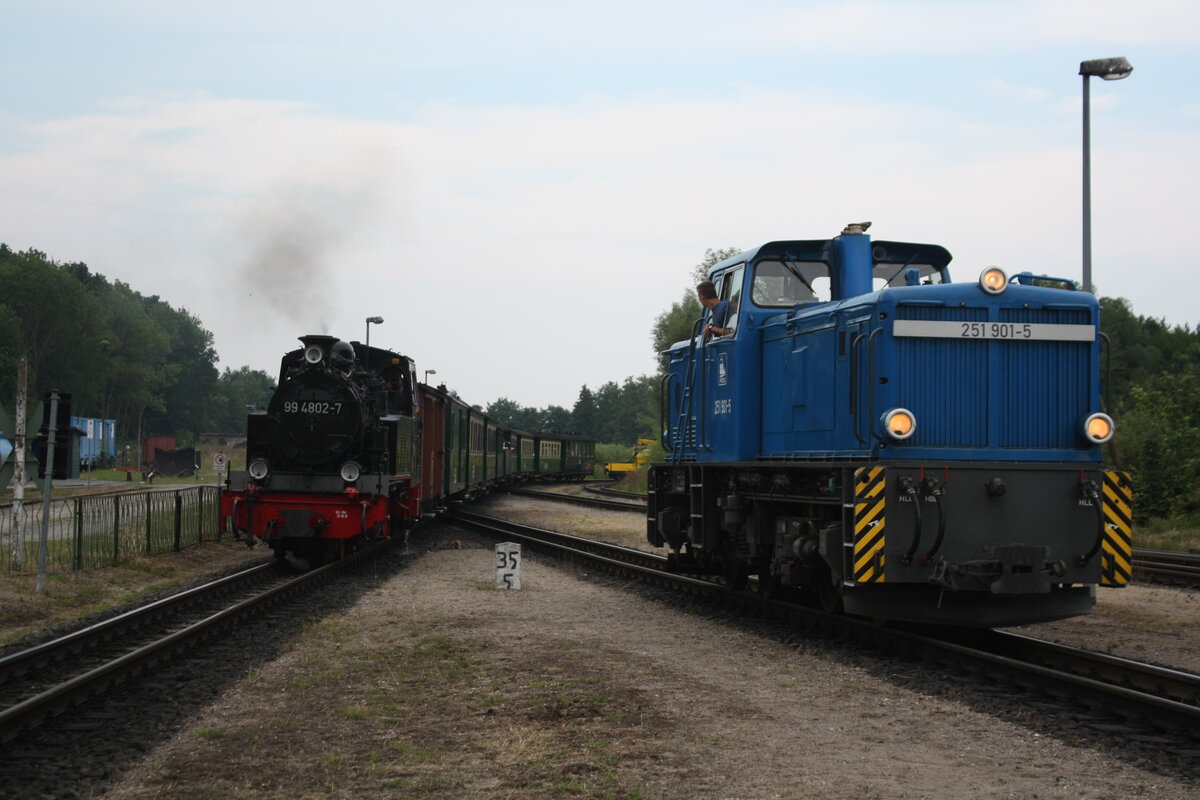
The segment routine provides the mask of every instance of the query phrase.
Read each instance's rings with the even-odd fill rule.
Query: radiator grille
[[[1083,342],[1041,341],[999,341],[896,337],[898,404],[913,411],[919,423],[910,444],[919,447],[1038,449],[1075,449],[1078,445],[1075,427],[1089,411],[1091,343]],[[1023,309],[1000,309],[996,321],[1028,323],[1089,324],[1087,310]],[[989,321],[986,308],[900,307],[896,310],[898,319],[966,321]]]

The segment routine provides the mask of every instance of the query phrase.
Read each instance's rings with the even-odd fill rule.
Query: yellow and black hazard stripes
[[[855,493],[853,555],[853,578],[856,583],[885,582],[884,552],[886,527],[885,503],[886,495],[885,469],[881,467],[863,468],[856,470],[854,480]]]
[[[1104,530],[1103,534],[1101,563],[1102,569],[1101,586],[1122,586],[1128,584],[1131,576],[1132,546],[1131,520],[1132,510],[1132,482],[1128,472],[1106,471],[1104,475],[1102,505]]]

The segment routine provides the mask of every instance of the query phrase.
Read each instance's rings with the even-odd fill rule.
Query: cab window
[[[724,273],[719,279],[717,287],[718,299],[728,302],[728,310],[724,326],[728,331],[724,338],[732,335],[736,332],[742,295],[743,278],[745,266],[740,264]]]
[[[929,264],[877,262],[873,268],[873,288],[877,291],[884,288],[893,287],[924,285],[933,285],[948,282],[942,269]]]
[[[756,264],[752,292],[752,301],[756,306],[768,308],[789,308],[802,303],[825,302],[833,298],[828,265],[823,262],[774,261],[768,260]]]

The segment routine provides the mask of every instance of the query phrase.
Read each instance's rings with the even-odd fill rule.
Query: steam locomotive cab
[[[266,411],[248,415],[247,470],[232,473],[223,500],[223,518],[232,518],[237,529],[270,544],[277,554],[310,563],[334,557],[362,541],[395,534],[419,515],[415,488],[417,433],[413,361],[396,353],[322,335],[301,336],[302,348],[289,353],[282,358],[279,384]]]

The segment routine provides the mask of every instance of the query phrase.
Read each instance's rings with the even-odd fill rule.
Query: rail
[[[610,510],[631,511],[644,515],[646,508],[645,499],[632,496],[630,501],[618,500],[606,500],[601,498],[589,497],[553,492],[514,488],[510,488],[506,492],[516,495],[527,496],[550,501],[567,503],[596,508],[601,508]]]
[[[359,565],[366,564],[388,544],[384,543],[358,551],[344,559],[298,574],[280,568],[276,562],[268,562],[134,610],[97,625],[0,659],[0,742],[6,742],[56,716],[69,713],[85,700],[103,693],[162,661],[223,633],[232,626],[261,617],[265,609],[285,601]]]

